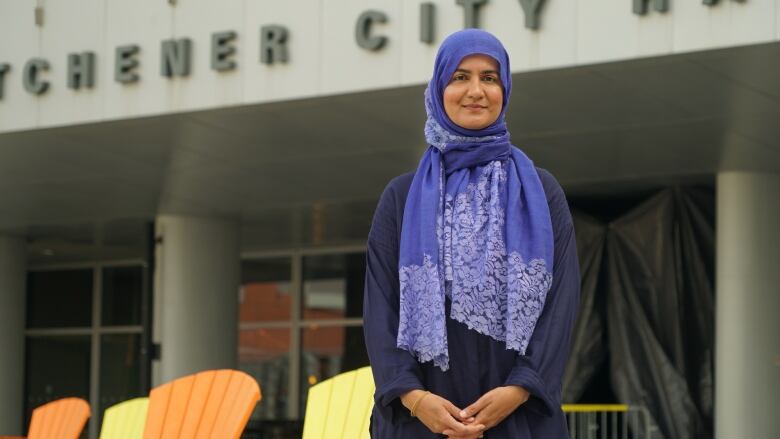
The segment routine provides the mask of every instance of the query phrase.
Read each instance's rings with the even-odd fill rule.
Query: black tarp
[[[596,219],[581,213],[574,211],[573,216],[581,274],[581,287],[580,306],[572,337],[571,353],[564,376],[562,400],[568,402],[578,401],[585,391],[585,389],[606,359],[606,318],[603,306],[603,299],[598,293],[599,277],[603,264],[603,257],[606,235],[606,226]]]
[[[708,189],[672,187],[659,192],[618,218],[604,223],[580,213],[573,207],[582,273],[582,292],[581,307],[572,341],[572,353],[564,380],[563,401],[576,403],[598,369],[605,366],[604,357],[609,361],[611,387],[619,402],[646,407],[658,429],[654,437],[672,439],[712,437],[714,313],[714,193]]]

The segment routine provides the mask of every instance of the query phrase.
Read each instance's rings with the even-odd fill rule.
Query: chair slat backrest
[[[303,435],[303,439],[358,438],[362,439],[370,437],[368,429],[374,401],[372,397],[375,387],[370,367],[366,367],[352,371],[343,373],[309,388]]]
[[[357,374],[354,385],[350,409],[347,414],[347,419],[354,420],[345,424],[345,437],[366,438],[370,438],[369,429],[370,418],[374,403],[373,396],[375,389],[373,378],[370,367],[366,367],[357,370]]]
[[[158,439],[175,437],[199,439],[210,439],[239,438],[256,404],[261,398],[260,388],[254,378],[242,372],[233,370],[213,370],[183,377],[153,389],[150,394],[148,412],[143,439]]]
[[[33,412],[27,439],[77,439],[81,433],[90,415],[90,409],[89,405],[85,400],[78,398],[63,398],[38,407]]]
[[[148,398],[143,397],[129,400],[115,405],[107,409],[104,414],[100,435],[100,439],[142,439],[147,415],[148,403]]]

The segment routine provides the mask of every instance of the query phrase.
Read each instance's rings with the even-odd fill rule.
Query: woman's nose
[[[476,98],[480,97],[484,95],[483,85],[478,77],[473,77],[469,82],[468,95],[472,98]]]

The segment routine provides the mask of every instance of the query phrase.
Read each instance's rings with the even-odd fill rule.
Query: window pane
[[[301,363],[301,415],[305,416],[306,400],[310,387],[337,374],[369,365],[368,357],[365,348],[362,326],[312,326],[302,329],[302,339],[303,343]]]
[[[303,319],[337,319],[362,317],[363,295],[365,276],[365,253],[360,253],[335,255],[320,255],[305,257],[303,261]]]
[[[139,266],[132,266],[128,267],[107,267],[103,269],[102,290],[102,325],[139,325],[141,321],[141,301],[143,286],[143,269]]]
[[[263,329],[241,330],[239,334],[239,368],[254,377],[260,385],[263,397],[262,403],[257,405],[251,419],[256,420],[279,420],[287,418],[289,371],[289,355],[291,330],[287,328],[265,328]]]
[[[142,391],[140,383],[140,345],[141,339],[140,334],[111,334],[101,336],[101,345],[100,356],[101,360],[100,371],[100,403],[98,412],[101,416],[105,409],[115,404],[135,397],[142,396]]]
[[[28,425],[33,409],[48,402],[65,397],[78,397],[89,401],[90,365],[90,335],[82,336],[62,336],[28,337],[26,345],[26,355],[27,359],[26,376],[25,424]]]
[[[291,319],[291,286],[290,282],[291,270],[291,258],[274,258],[272,259],[250,260],[242,261],[241,268],[242,281],[240,307],[240,322],[286,321]]]
[[[66,270],[38,271],[28,273],[27,324],[28,328],[69,327],[89,327],[92,323],[92,290],[93,282],[91,269],[81,269],[77,270]]]

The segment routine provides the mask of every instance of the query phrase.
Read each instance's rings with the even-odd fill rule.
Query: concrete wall
[[[35,1],[5,0],[0,3],[0,62],[11,65],[4,77],[4,96],[0,102],[0,132],[118,119],[225,106],[267,102],[426,82],[438,44],[443,37],[463,26],[463,8],[453,0],[433,0],[437,11],[435,20],[436,40],[432,45],[419,41],[420,0],[334,0],[254,1],[181,0],[173,7],[167,1],[129,2],[122,0],[80,0],[37,2],[44,8],[43,26],[34,25]],[[780,40],[780,0],[720,0],[716,5],[670,0],[669,12],[632,13],[632,0],[545,0],[538,31],[524,27],[525,16],[519,0],[489,0],[481,9],[481,26],[499,36],[507,46],[515,72],[626,59]],[[162,39],[186,37],[193,39],[193,65],[190,77],[170,79],[160,75],[160,46]],[[259,62],[259,27],[272,24],[289,28],[289,63],[269,66]],[[384,48],[374,53],[358,47],[354,36],[357,17],[369,8],[386,13],[389,22],[375,26],[375,31],[390,38]],[[66,88],[67,53],[90,51],[96,52],[96,84],[92,90]],[[236,71],[216,72],[210,68],[211,33],[227,30],[237,31]],[[114,81],[115,47],[128,44],[140,45],[140,82],[128,85]],[[47,59],[52,67],[41,77],[51,82],[48,92],[37,97],[22,87],[22,73],[25,63],[36,56]]]

